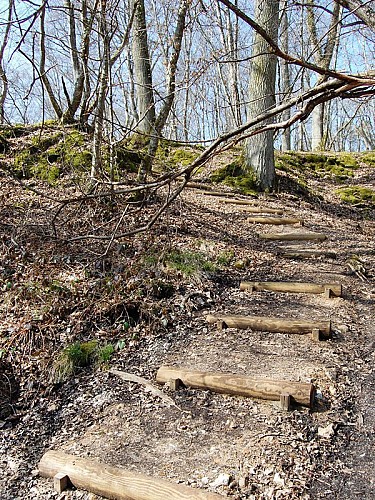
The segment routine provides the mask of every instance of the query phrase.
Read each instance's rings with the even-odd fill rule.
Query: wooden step
[[[284,213],[283,210],[269,208],[256,206],[257,207],[240,207],[240,211],[249,213],[270,214],[282,215]]]
[[[250,328],[256,331],[262,331],[274,333],[278,332],[280,333],[303,334],[311,333],[315,330],[319,330],[322,336],[326,338],[329,338],[331,334],[331,322],[327,320],[322,321],[286,319],[281,318],[253,316],[211,314],[206,317],[206,322],[213,324],[217,324],[219,329],[228,327],[231,328],[245,329]]]
[[[252,200],[232,199],[224,199],[219,201],[222,203],[227,204],[248,205],[253,205],[260,202],[256,199]]]
[[[240,283],[240,290],[245,291],[260,291],[265,290],[278,292],[301,293],[324,294],[328,297],[334,296],[338,297],[342,296],[342,285],[333,283],[323,283],[323,284],[299,282],[255,282],[257,281],[250,282],[244,281]]]
[[[258,237],[262,239],[269,240],[291,241],[295,240],[302,241],[323,241],[327,239],[326,235],[322,233],[304,232],[299,233],[267,233],[263,234],[258,232]]]
[[[328,250],[310,249],[297,250],[288,249],[286,250],[282,249],[278,249],[278,254],[286,258],[296,259],[307,258],[314,258],[325,257],[335,259],[337,258],[337,253],[333,251]]]
[[[44,477],[54,477],[59,474],[58,478],[65,478],[77,488],[81,488],[107,498],[122,500],[165,500],[169,499],[192,500],[219,500],[223,498],[219,495],[182,485],[119,468],[89,459],[52,450],[45,453],[40,461],[38,466],[40,475]]]
[[[232,374],[212,372],[194,371],[181,368],[166,366],[161,366],[158,371],[156,377],[157,383],[168,383],[172,380],[180,380],[184,385],[199,389],[208,389],[216,392],[257,398],[269,400],[280,400],[281,396],[286,394],[290,395],[293,401],[297,403],[311,408],[313,404],[315,395],[315,389],[313,385],[309,383],[294,382],[283,380],[276,380],[244,376]]]
[[[297,218],[293,218],[271,217],[248,217],[250,218],[246,218],[247,222],[262,224],[279,225],[288,225],[299,224],[301,227],[303,224],[303,220]]]

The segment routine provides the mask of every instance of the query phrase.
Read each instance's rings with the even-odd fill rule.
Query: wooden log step
[[[289,394],[294,402],[311,408],[314,402],[315,390],[313,384],[308,383],[294,382],[283,380],[276,380],[244,376],[240,375],[222,373],[195,371],[175,367],[163,366],[159,368],[156,377],[156,381],[160,383],[168,383],[168,381],[175,378],[181,380],[184,385],[194,388],[201,389],[208,389],[216,392],[250,397],[269,400],[280,400],[281,394]]]
[[[57,451],[48,451],[43,456],[38,466],[40,475],[44,477],[54,477],[58,474],[65,474],[75,487],[84,489],[101,496],[117,500],[219,500],[223,498],[219,495],[178,484],[171,483],[165,480],[136,473],[101,463],[90,459],[82,458]]]
[[[303,293],[322,294],[339,297],[342,296],[342,284],[328,283],[319,284],[315,283],[293,282],[247,282],[245,281],[240,283],[240,290],[243,291],[249,290],[250,291],[260,291],[265,290],[279,292]]]
[[[303,232],[297,233],[267,233],[266,234],[258,233],[258,237],[262,239],[271,240],[294,241],[292,240],[305,241],[310,241],[308,240],[317,241],[323,241],[327,239],[326,235],[322,233]]]
[[[283,210],[268,208],[262,207],[256,206],[258,207],[241,207],[241,212],[253,213],[262,214],[262,213],[267,214],[272,214],[281,215],[284,213]]]
[[[223,197],[232,197],[234,196],[233,193],[228,192],[214,191],[203,191],[203,194],[208,196]]]
[[[278,254],[286,258],[298,259],[303,258],[315,258],[323,256],[328,258],[337,259],[337,253],[333,251],[325,250],[314,249],[294,250],[287,250],[279,249]]]
[[[190,181],[192,182],[188,182],[185,187],[187,188],[204,190],[208,190],[210,188],[206,185],[208,184],[196,182]]]
[[[296,224],[303,225],[303,221],[301,219],[295,218],[270,217],[250,217],[246,219],[248,222],[261,224],[280,225],[289,225]]]
[[[222,203],[227,204],[250,205],[254,205],[254,203],[259,203],[259,201],[255,199],[254,200],[250,200],[232,199],[224,199],[219,201]]]
[[[324,338],[329,338],[331,334],[331,322],[326,320],[322,321],[317,321],[299,320],[270,317],[231,315],[208,315],[205,320],[211,324],[217,323],[219,327],[225,327],[243,329],[251,328],[252,330],[259,331],[265,331],[273,333],[279,332],[280,333],[303,334],[312,333],[313,329],[318,329]]]

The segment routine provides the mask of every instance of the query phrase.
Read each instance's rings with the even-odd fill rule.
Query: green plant
[[[103,346],[99,346],[97,339],[85,342],[76,342],[64,348],[54,364],[52,372],[52,379],[53,383],[58,383],[63,382],[76,373],[81,368],[97,364],[106,363],[109,361],[114,351],[114,348],[112,344],[106,344]]]
[[[216,259],[217,264],[223,266],[227,266],[232,262],[234,258],[234,254],[233,250],[228,250],[230,251],[224,251],[219,254]]]
[[[216,268],[215,264],[207,259],[205,255],[199,252],[186,251],[176,250],[172,250],[165,255],[164,260],[165,264],[171,268],[180,272],[186,276],[190,276],[204,272],[214,272]]]
[[[111,344],[105,344],[105,345],[98,349],[98,354],[97,352],[98,360],[101,363],[108,363],[114,351],[115,350],[113,345]]]

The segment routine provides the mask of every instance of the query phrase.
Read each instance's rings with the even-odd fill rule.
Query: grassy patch
[[[209,261],[205,255],[199,252],[174,250],[166,254],[164,261],[167,266],[182,273],[183,275],[188,276],[197,275],[203,272],[214,272],[216,268],[215,264],[211,261]]]
[[[216,263],[208,258],[206,255],[198,251],[173,249],[162,253],[161,254],[151,253],[143,257],[143,265],[148,268],[163,267],[169,270],[176,271],[187,277],[198,276],[205,272],[214,272],[217,267]]]
[[[65,381],[76,373],[79,369],[93,365],[106,364],[108,363],[114,351],[114,348],[112,344],[107,344],[100,346],[97,340],[92,340],[85,342],[76,342],[64,348],[54,364],[52,372],[52,379],[53,383],[60,383]]]

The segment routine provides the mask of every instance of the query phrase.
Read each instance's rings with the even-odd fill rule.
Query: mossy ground
[[[43,129],[32,135],[26,137],[22,149],[14,155],[13,173],[19,177],[28,179],[34,177],[45,181],[52,185],[58,180],[63,173],[79,172],[88,171],[91,165],[91,154],[86,135],[79,131],[72,128],[66,130],[54,128],[47,128]]]
[[[323,179],[329,179],[339,183],[351,178],[354,176],[354,172],[359,168],[359,164],[355,155],[348,153],[336,153],[338,154],[325,153],[285,152],[276,154],[276,168],[280,171],[290,174],[298,178],[301,182],[306,184],[307,178]]]
[[[215,183],[221,183],[234,188],[238,191],[243,194],[256,196],[258,193],[255,174],[250,170],[246,169],[243,156],[239,155],[234,161],[218,169],[211,174],[210,180]]]
[[[354,204],[364,204],[362,203],[368,204],[375,205],[375,190],[369,188],[358,186],[349,186],[351,187],[346,187],[336,190],[336,194],[340,197],[341,200],[347,203]]]

